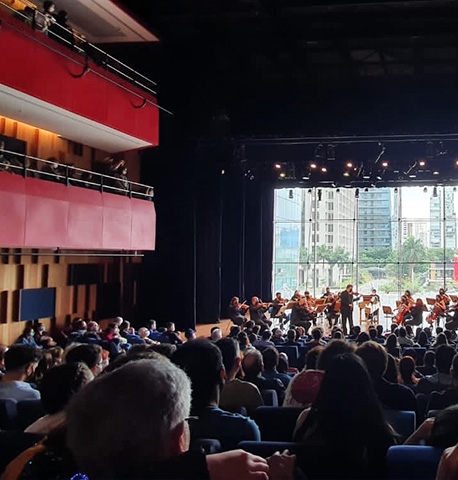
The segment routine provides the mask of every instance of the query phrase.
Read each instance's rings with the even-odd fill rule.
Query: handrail
[[[59,25],[59,28],[64,32],[68,33],[73,39],[78,40],[81,44],[95,52],[100,53],[103,57],[105,67],[113,72],[118,76],[125,79],[130,83],[153,95],[157,95],[157,91],[153,87],[157,87],[157,83],[122,62],[98,47],[88,41],[75,31],[71,30]],[[80,54],[90,58],[91,56],[86,50],[53,31],[52,35],[69,46],[73,50]],[[31,19],[20,10],[17,10],[4,2],[4,0],[0,0],[0,5],[5,7],[16,15],[21,17],[28,23]],[[32,28],[35,28],[36,16],[41,16],[43,20],[47,17],[35,7],[34,12],[35,17],[32,21],[33,23]],[[155,103],[147,101],[167,113],[172,114],[171,112]],[[30,3],[23,0],[18,0],[25,6],[30,8]],[[116,67],[113,63],[116,63],[121,69]],[[137,81],[140,77],[144,82]],[[125,68],[125,71],[120,70]],[[112,63],[110,65],[109,59]],[[145,85],[146,82],[149,86]]]
[[[70,165],[60,163],[54,160],[48,160],[0,148],[0,171],[5,171],[2,167],[6,167],[26,177],[30,173],[37,174],[41,177],[49,176],[58,179],[67,185],[74,183],[78,183],[83,184],[83,187],[88,185],[95,187],[101,191],[110,190],[131,196],[140,196],[150,200],[154,197],[154,188],[148,185],[143,184],[93,171],[84,169]],[[54,173],[27,167],[27,160],[34,160],[40,163],[56,165],[64,170],[62,173]],[[5,154],[9,155],[16,158],[21,156],[21,165],[11,163],[11,159],[5,158]],[[91,179],[78,178],[73,175],[77,172],[80,174],[89,174]],[[127,188],[122,188],[118,186],[110,185],[110,181],[114,182],[126,184]],[[98,182],[91,181],[95,175],[101,180]]]

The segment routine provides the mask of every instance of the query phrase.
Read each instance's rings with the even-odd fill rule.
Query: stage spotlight
[[[310,165],[311,170],[312,169],[316,169],[317,168],[317,164],[312,162]]]
[[[426,165],[426,161],[422,160],[421,159],[418,163],[419,166],[421,167],[425,167]]]
[[[278,169],[278,170],[282,168],[282,165],[279,163],[275,163],[274,167],[276,168],[274,169]]]
[[[383,161],[381,164],[382,167],[384,168],[388,168],[389,164],[387,161]]]
[[[225,170],[223,170],[225,169],[221,170],[221,175],[225,175]]]
[[[353,168],[353,163],[351,162],[347,162],[346,165],[347,168],[349,169]]]
[[[359,190],[357,187],[355,190],[355,198],[359,198]]]
[[[437,187],[433,187],[433,192],[432,196],[436,198],[437,198],[438,194],[437,191]]]
[[[317,193],[318,201],[321,201],[322,197],[322,190],[320,189],[316,191],[318,192]]]
[[[323,173],[327,173],[327,167],[323,166],[321,169],[322,174]]]
[[[289,192],[289,199],[293,199],[294,197],[294,193],[292,189],[290,189]]]
[[[455,162],[455,166],[458,167],[458,159],[456,159]]]

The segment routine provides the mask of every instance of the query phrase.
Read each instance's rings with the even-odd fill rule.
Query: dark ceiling
[[[458,2],[441,0],[383,1],[359,1],[255,0],[126,0],[121,3],[160,37],[160,44],[113,47],[116,53],[142,72],[159,81],[160,102],[176,113],[174,120],[165,121],[165,125],[177,122],[192,135],[200,136],[211,130],[211,118],[228,115],[232,134],[245,135],[316,135],[354,133],[458,132]]]

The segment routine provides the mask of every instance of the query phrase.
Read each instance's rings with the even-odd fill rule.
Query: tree
[[[423,261],[427,260],[426,255],[426,250],[421,240],[420,239],[416,239],[412,236],[409,236],[406,240],[401,247],[401,258],[402,262],[408,262],[409,266],[409,276],[411,281],[414,282],[414,274],[415,264]]]
[[[335,248],[324,245],[317,246],[317,255],[318,259],[327,262],[329,267],[328,274],[328,285],[333,285],[333,270],[336,264],[339,264],[339,270],[342,271],[342,264],[350,262],[350,255],[343,247],[339,246]]]

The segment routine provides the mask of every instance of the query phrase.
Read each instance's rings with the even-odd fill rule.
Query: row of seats
[[[17,401],[13,399],[0,399],[0,430],[10,430],[23,431],[30,425],[46,414],[40,400],[29,400]]]

